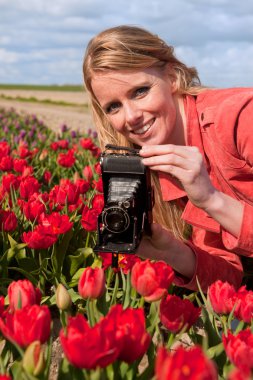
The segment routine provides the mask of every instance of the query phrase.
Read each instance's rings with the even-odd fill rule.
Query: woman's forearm
[[[143,240],[140,248],[138,252],[139,256],[145,259],[157,260],[161,260],[165,262],[173,268],[177,272],[186,277],[190,279],[192,278],[195,272],[196,264],[196,258],[195,254],[190,247],[185,244],[181,241],[175,238],[169,233],[165,230],[161,228],[160,233],[158,231],[153,234],[151,238],[147,237]]]
[[[227,231],[236,237],[238,237],[240,233],[243,216],[243,204],[235,199],[223,193],[216,190],[213,194],[209,202],[203,209],[215,220]]]

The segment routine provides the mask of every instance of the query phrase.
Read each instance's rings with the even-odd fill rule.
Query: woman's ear
[[[174,69],[170,63],[167,63],[166,66],[166,74],[168,77],[171,83],[171,90],[173,94],[177,92],[178,89],[177,76]]]
[[[172,78],[171,81],[171,88],[172,94],[175,94],[176,93],[178,89],[177,80],[176,78]]]

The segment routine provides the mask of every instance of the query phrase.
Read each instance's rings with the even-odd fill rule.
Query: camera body
[[[141,239],[143,233],[150,234],[150,225],[152,222],[153,190],[151,186],[150,175],[150,170],[142,162],[142,158],[138,155],[138,150],[119,146],[107,145],[105,150],[101,155],[100,161],[101,167],[104,197],[104,208],[98,218],[97,233],[98,233],[97,242],[94,251],[99,252],[126,253],[135,253]],[[107,152],[112,149],[112,153]],[[124,153],[118,152],[123,150]]]

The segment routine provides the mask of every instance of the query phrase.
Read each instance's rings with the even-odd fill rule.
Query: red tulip
[[[139,257],[133,254],[129,255],[130,254],[119,254],[118,257],[118,268],[113,268],[114,272],[118,272],[122,270],[124,274],[128,274],[132,269],[132,268],[136,262],[140,262],[141,260]],[[99,252],[99,254],[102,260],[102,266],[104,270],[108,269],[112,264],[112,253],[109,253]]]
[[[65,355],[70,363],[74,366],[79,368],[94,369],[97,367],[103,368],[115,361],[119,353],[119,348],[116,341],[116,327],[117,329],[116,321],[112,318],[105,317],[101,319],[101,321],[91,328],[83,315],[80,314],[74,317],[70,317],[65,332],[63,328],[60,333],[60,340]]]
[[[10,189],[16,190],[19,188],[20,182],[20,178],[17,176],[11,173],[9,173],[2,176],[2,183],[3,191],[5,191],[9,193],[12,190]]]
[[[26,168],[28,165],[27,161],[25,160],[27,159],[21,159],[17,158],[13,160],[13,168],[16,172],[21,173],[23,172],[24,168]]]
[[[80,144],[82,148],[86,150],[90,150],[92,151],[94,149],[95,145],[93,141],[89,138],[81,138],[79,141]]]
[[[108,317],[115,319],[117,326],[117,339],[121,348],[118,358],[128,363],[131,363],[136,360],[142,357],[146,352],[149,346],[151,340],[151,336],[147,332],[145,328],[145,317],[143,309],[138,309],[128,308],[123,311],[122,305],[117,304],[112,307],[108,315]]]
[[[250,324],[253,318],[253,291],[248,291],[245,286],[242,286],[238,291],[235,295],[235,296],[231,298],[231,311],[234,306],[236,303],[236,306],[234,310],[234,314],[236,318]]]
[[[74,154],[73,150],[70,150],[66,153],[59,153],[57,160],[57,162],[60,166],[68,168],[72,167],[74,164],[76,159]]]
[[[83,209],[82,213],[81,224],[83,228],[87,231],[96,231],[97,229],[97,221],[99,213],[99,210],[93,208],[91,209],[86,206]]]
[[[174,272],[172,268],[163,261],[152,262],[149,260],[139,262],[135,263],[132,269],[131,280],[132,285],[136,290],[140,294],[144,297],[146,301],[150,302],[155,301],[160,299],[167,294],[168,289],[172,283],[174,276]]]
[[[64,149],[68,149],[69,145],[69,141],[64,139],[60,140],[58,140],[57,143],[59,148]]]
[[[8,287],[8,291],[9,303],[11,310],[15,310],[18,309],[35,304],[39,304],[41,299],[41,293],[39,289],[34,287],[32,283],[29,280],[25,279],[23,280],[13,281]]]
[[[95,180],[92,181],[92,187],[98,192],[103,193],[103,184],[101,176],[97,181]]]
[[[50,191],[49,197],[53,202],[64,206],[67,204],[69,205],[76,204],[78,200],[80,194],[78,186],[73,183],[69,180],[65,180],[67,181],[62,182],[61,180],[60,185],[53,186],[55,187]]]
[[[187,299],[182,299],[175,295],[167,295],[167,297],[161,300],[160,307],[160,319],[162,323],[167,329],[173,333],[178,333],[184,328],[189,329],[196,321],[200,315],[201,311],[201,307],[195,307],[192,302]]]
[[[101,170],[101,166],[99,162],[98,162],[94,165],[94,169],[97,174],[100,175],[102,174]]]
[[[8,375],[2,375],[4,374],[0,375],[0,380],[12,380],[12,378]]]
[[[13,168],[13,158],[9,156],[5,156],[5,157],[0,158],[0,170],[3,171],[11,171]]]
[[[248,372],[253,369],[253,334],[249,328],[239,332],[237,335],[233,335],[229,330],[227,336],[223,335],[222,338],[226,353],[230,361],[240,369],[244,372]]]
[[[92,208],[98,210],[99,213],[102,212],[102,211],[104,207],[104,196],[101,194],[95,194],[92,200]]]
[[[10,154],[11,150],[10,145],[5,141],[1,141],[0,144],[0,158],[5,157],[3,156],[8,156]]]
[[[32,153],[27,147],[27,143],[23,143],[25,142],[21,143],[20,144],[18,148],[17,153],[19,156],[19,157],[23,159],[32,155]]]
[[[38,249],[46,249],[53,245],[57,241],[58,237],[58,236],[54,234],[51,228],[45,227],[41,225],[38,225],[33,231],[25,232],[23,233],[22,237],[23,241],[27,244],[29,248]]]
[[[80,194],[86,194],[87,192],[90,188],[90,183],[86,180],[81,178],[77,178],[79,179],[76,179],[74,183],[77,187],[79,191]]]
[[[233,285],[232,285],[227,282],[223,282],[219,280],[215,282],[208,288],[208,296],[209,298],[214,311],[217,313],[228,314],[232,310],[229,301],[230,297],[231,298],[235,295],[236,291]]]
[[[43,203],[38,199],[33,199],[33,197],[32,197],[26,202],[24,201],[22,205],[22,209],[26,218],[31,221],[34,221],[38,219],[39,215],[46,211],[46,207],[44,203]]]
[[[16,343],[22,347],[27,347],[32,341],[38,340],[42,343],[45,343],[50,338],[51,318],[49,308],[46,306],[40,306],[35,304],[31,306],[27,306],[21,309],[16,310],[12,313],[6,313],[4,318],[0,319],[0,329],[5,338]]]
[[[92,181],[91,180],[93,177],[93,172],[91,166],[85,166],[83,170],[83,174],[84,178],[88,181]]]
[[[252,380],[251,374],[250,371],[245,372],[240,370],[241,369],[235,368],[228,374],[228,376],[227,380]]]
[[[18,223],[17,217],[16,216],[14,212],[9,210],[0,210],[0,229],[6,231],[6,232],[10,232],[16,230]]]
[[[55,212],[51,213],[53,214],[47,215],[43,213],[40,216],[39,221],[40,225],[41,225],[46,228],[50,228],[50,230],[53,234],[57,235],[59,234],[63,234],[70,230],[72,228],[73,224],[74,223],[70,222],[69,217],[68,215],[62,215],[57,212]]]
[[[4,313],[5,309],[4,307],[5,301],[4,297],[2,296],[0,296],[0,319]]]
[[[168,379],[175,380],[218,380],[218,375],[214,363],[207,358],[202,351],[200,347],[195,346],[188,350],[187,350],[180,346],[174,353],[170,352],[167,352],[165,348],[161,347],[158,350],[158,351],[155,363],[155,370],[156,380],[164,380]]]
[[[54,151],[57,151],[60,147],[59,148],[58,142],[53,142],[50,144],[50,148]]]
[[[96,268],[86,267],[79,280],[78,287],[78,291],[82,298],[87,299],[87,298],[91,298],[95,299],[101,297],[104,293],[106,289],[105,286],[105,277],[104,270],[101,268]]]
[[[20,197],[24,199],[29,199],[33,194],[38,192],[40,188],[40,185],[38,181],[35,177],[31,176],[29,176],[23,178],[20,183]]]
[[[44,176],[43,177],[45,182],[48,183],[50,182],[48,181],[50,181],[52,177],[52,173],[50,171],[46,170],[44,173]]]

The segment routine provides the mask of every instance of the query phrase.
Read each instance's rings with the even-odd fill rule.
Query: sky
[[[107,28],[122,24],[135,25],[143,27],[160,36],[170,45],[174,46],[177,57],[189,66],[195,66],[198,71],[202,84],[217,87],[253,87],[253,0],[240,1],[236,0],[83,0],[0,0],[0,83],[17,84],[83,84],[82,63],[85,49],[89,40],[99,32]]]

